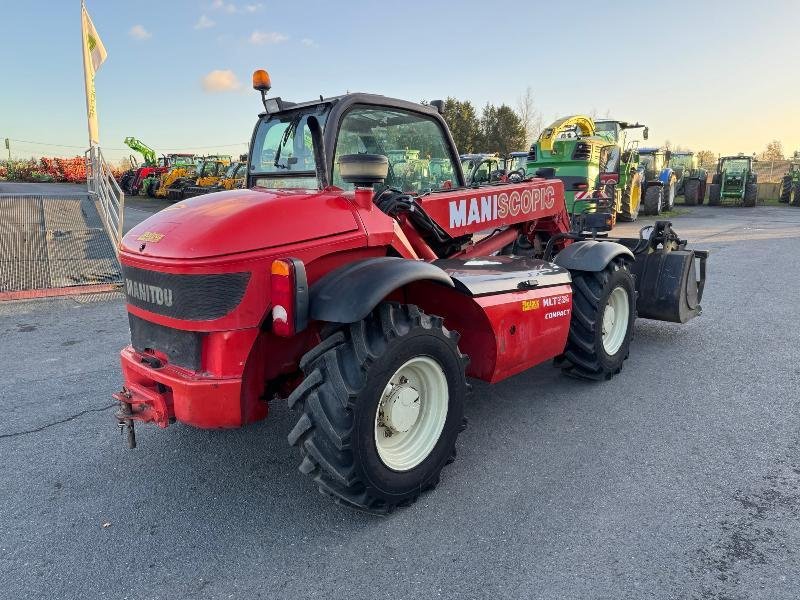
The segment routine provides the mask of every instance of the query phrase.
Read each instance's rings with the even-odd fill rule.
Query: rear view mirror
[[[643,139],[646,140],[648,139],[649,135],[649,128],[647,127],[646,126],[643,130]]]

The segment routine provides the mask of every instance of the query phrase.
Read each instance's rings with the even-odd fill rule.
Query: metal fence
[[[754,163],[754,172],[757,174],[759,183],[780,183],[782,178],[787,172],[791,164],[799,161],[785,160],[761,160]]]
[[[85,151],[87,186],[90,197],[96,204],[103,220],[104,226],[112,242],[117,256],[123,232],[124,202],[124,193],[117,182],[99,147],[93,146]]]

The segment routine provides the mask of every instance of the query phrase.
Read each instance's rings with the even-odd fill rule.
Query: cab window
[[[453,163],[444,134],[438,122],[430,116],[394,108],[356,106],[348,112],[342,120],[335,149],[332,184],[344,189],[352,189],[352,184],[347,184],[342,180],[338,164],[338,157],[349,154],[364,153],[385,155],[388,159],[390,167],[385,185],[413,194],[448,189],[457,185]]]

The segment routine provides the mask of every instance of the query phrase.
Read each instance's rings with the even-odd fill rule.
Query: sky
[[[482,106],[486,103],[513,105],[530,86],[545,124],[565,115],[593,113],[646,123],[650,128],[649,146],[665,143],[722,153],[759,152],[773,139],[781,140],[786,154],[800,149],[800,44],[797,37],[799,0],[667,2],[456,2],[407,0],[403,2],[226,0],[86,0],[87,7],[109,55],[95,77],[101,142],[107,158],[117,160],[131,153],[122,143],[126,136],[136,136],[159,152],[244,153],[261,105],[249,82],[253,69],[266,68],[272,77],[272,94],[294,102],[358,90],[418,101],[452,96]],[[88,142],[80,44],[80,0],[0,1],[0,39],[4,48],[0,84],[0,138],[11,138],[13,156],[81,154]]]

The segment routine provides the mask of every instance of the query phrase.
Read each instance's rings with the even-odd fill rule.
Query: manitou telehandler
[[[201,428],[235,428],[266,418],[271,400],[286,398],[299,417],[288,438],[300,450],[300,469],[337,502],[380,513],[411,502],[438,483],[441,469],[454,459],[470,377],[496,383],[550,359],[569,376],[602,381],[619,373],[628,354],[635,316],[683,323],[700,313],[706,253],[689,249],[667,222],[659,222],[632,239],[605,238],[606,214],[585,214],[581,225],[571,230],[561,180],[538,178],[468,187],[438,102],[428,106],[361,92],[298,104],[266,96],[271,84],[265,71],[256,71],[253,80],[265,106],[252,136],[246,189],[214,193],[178,202],[133,228],[120,243],[132,343],[120,352],[125,387],[115,395],[121,406],[116,416],[135,446],[134,420],[166,427],[175,421]],[[412,144],[431,160],[447,163],[449,168],[421,174],[395,169],[390,158]]]

